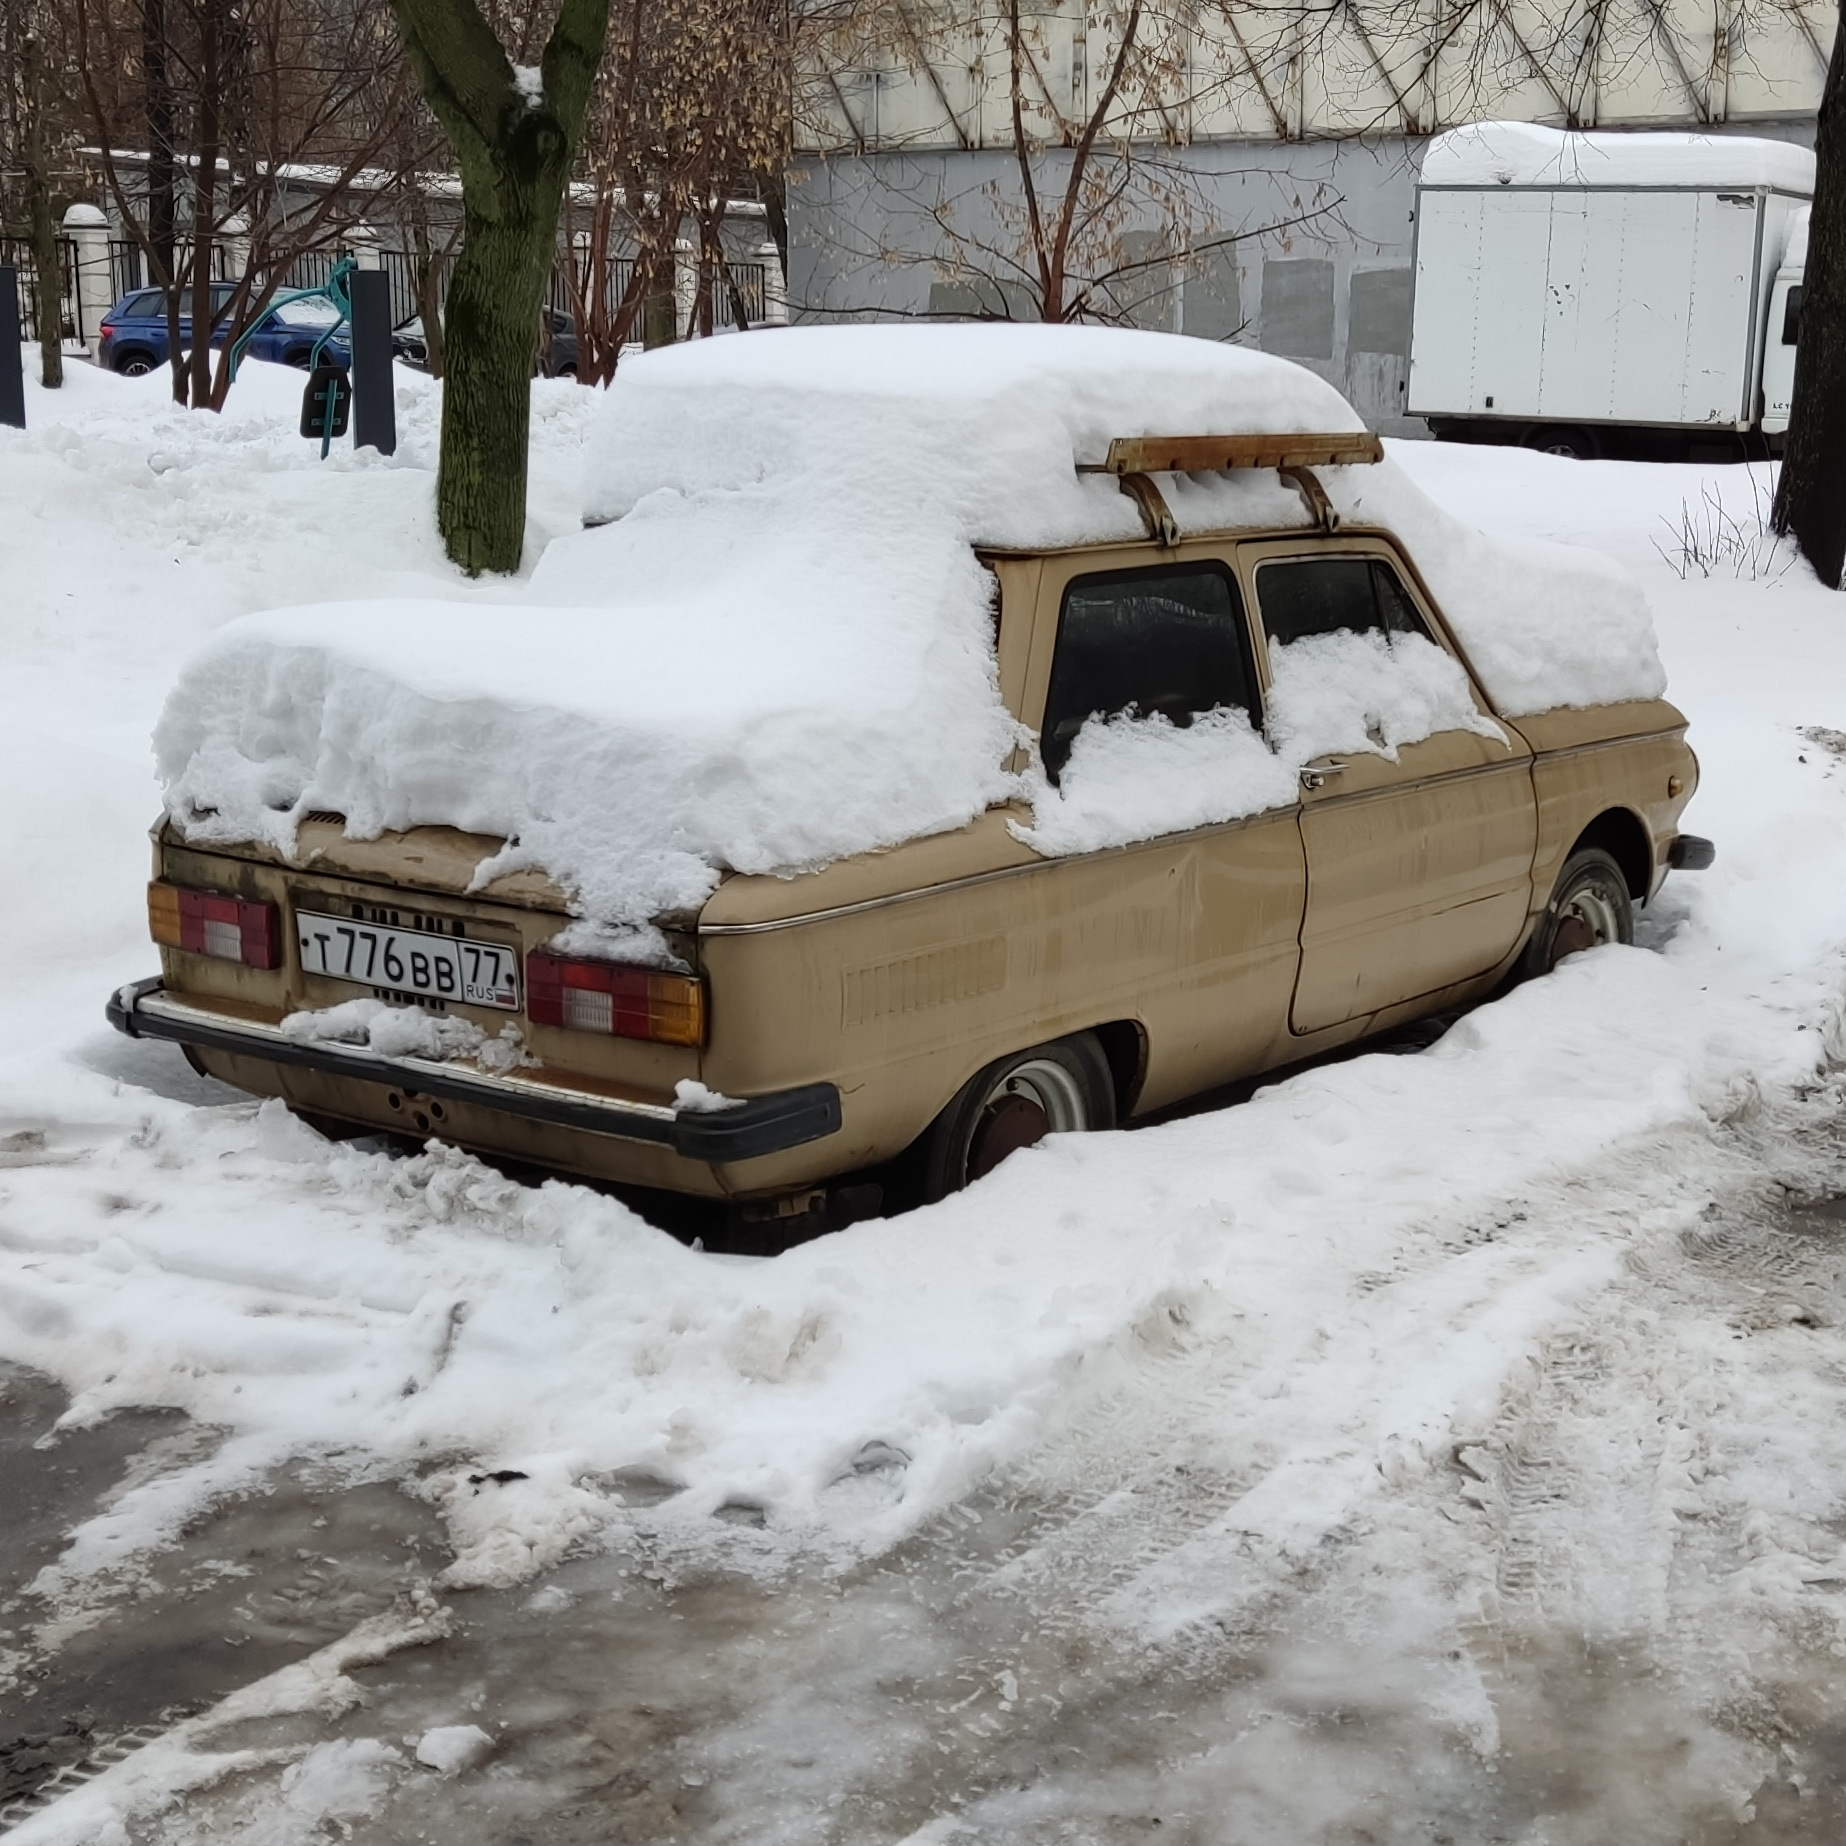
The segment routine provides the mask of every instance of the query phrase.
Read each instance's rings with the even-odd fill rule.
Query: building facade
[[[1835,28],[1835,9],[1798,0],[1569,0],[1544,7],[1522,0],[1204,6],[1149,0],[1126,40],[1127,9],[1087,0],[883,0],[852,36],[818,40],[808,70],[789,194],[791,302],[799,318],[971,314],[1038,319],[1050,285],[1057,311],[1254,345],[1307,364],[1341,389],[1376,428],[1412,433],[1405,419],[1417,163],[1430,135],[1471,120],[1512,118],[1563,127],[1748,133],[1809,142]]]

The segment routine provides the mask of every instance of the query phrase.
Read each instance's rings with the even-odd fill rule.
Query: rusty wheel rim
[[[1009,1070],[991,1089],[977,1117],[968,1150],[967,1175],[969,1182],[984,1177],[1015,1151],[1041,1141],[1048,1133],[1078,1131],[1087,1126],[1088,1112],[1078,1079],[1061,1063],[1047,1058],[1032,1058]]]
[[[1553,968],[1566,957],[1619,940],[1620,928],[1615,904],[1599,886],[1587,885],[1575,891],[1565,900],[1554,926],[1551,944],[1550,964]]]

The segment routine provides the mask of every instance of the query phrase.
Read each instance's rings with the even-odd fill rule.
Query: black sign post
[[[21,344],[17,269],[11,265],[0,265],[0,424],[23,429],[26,425]]]
[[[390,278],[386,271],[358,269],[349,278],[352,307],[352,343],[353,431],[355,448],[370,446],[387,456],[394,453],[396,439],[391,334]]]

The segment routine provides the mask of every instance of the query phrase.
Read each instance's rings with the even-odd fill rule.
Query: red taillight
[[[281,966],[280,911],[275,905],[155,882],[148,886],[149,929],[154,940],[163,945],[267,970]]]
[[[527,1015],[532,1024],[557,1026],[689,1046],[701,1045],[705,1036],[705,993],[697,977],[591,961],[568,959],[537,952],[527,955]]]

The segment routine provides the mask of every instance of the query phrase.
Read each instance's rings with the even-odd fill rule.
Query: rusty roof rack
[[[1104,463],[1077,463],[1078,473],[1112,473],[1140,509],[1150,537],[1169,548],[1179,541],[1178,525],[1151,475],[1162,472],[1185,473],[1220,472],[1241,469],[1274,469],[1300,492],[1312,517],[1329,533],[1338,527],[1338,515],[1311,469],[1316,466],[1378,463],[1384,456],[1381,441],[1373,431],[1247,435],[1165,436],[1113,439]]]

